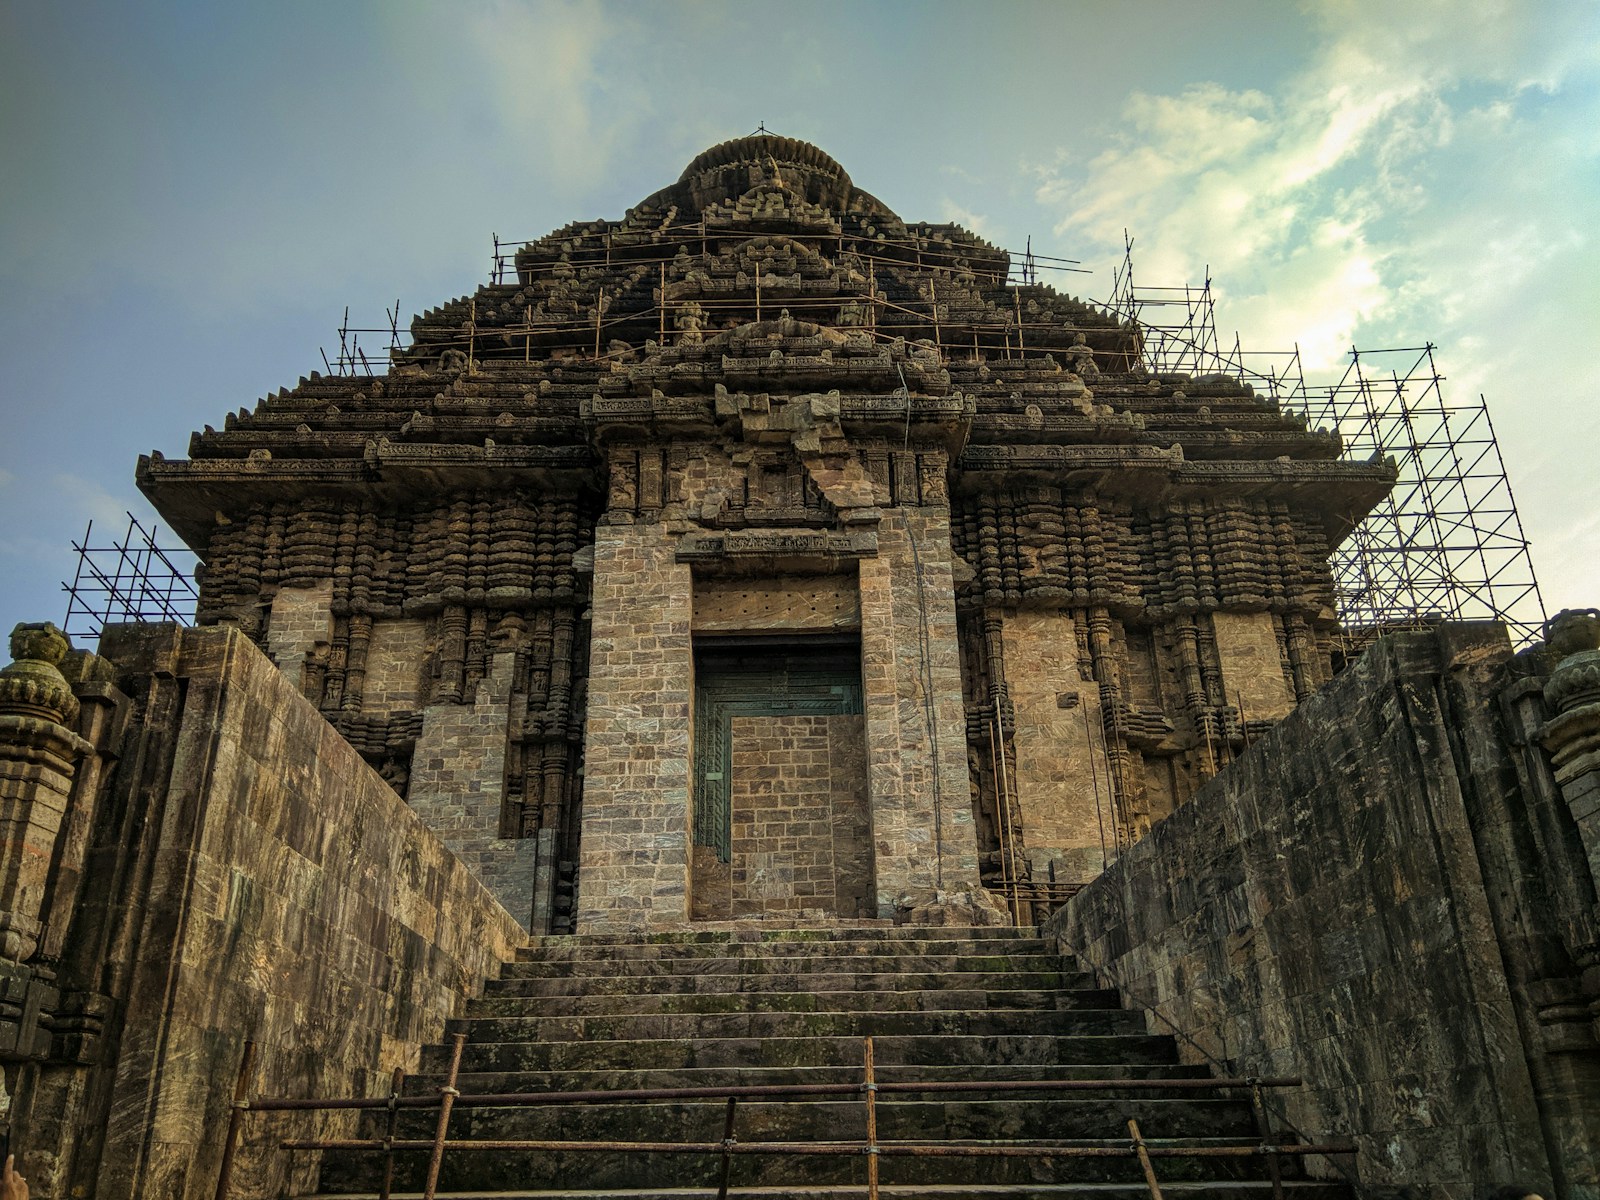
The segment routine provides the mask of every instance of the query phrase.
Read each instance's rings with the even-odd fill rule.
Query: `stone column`
[[[860,561],[863,685],[877,916],[914,924],[987,925],[1006,920],[979,882],[976,840],[969,785],[947,510],[902,508],[886,513],[879,527],[878,556]]]
[[[1558,662],[1545,684],[1544,693],[1549,709],[1556,714],[1546,725],[1540,739],[1551,754],[1555,776],[1579,831],[1592,876],[1600,884],[1600,610],[1565,610],[1549,622],[1547,644]]]
[[[612,932],[684,924],[689,918],[691,707],[693,660],[690,639],[692,581],[690,567],[675,560],[673,540],[657,525],[601,525],[596,538],[578,896],[578,932]]]
[[[51,624],[18,624],[11,635],[12,664],[0,672],[0,960],[23,962],[37,949],[41,925],[41,909],[78,761],[91,747],[69,727],[77,719],[79,704],[58,665],[71,647],[66,637]]]
[[[1560,659],[1543,687],[1547,708],[1556,714],[1545,724],[1540,740],[1551,755],[1553,774],[1575,823],[1594,885],[1600,890],[1600,610],[1563,610],[1546,625],[1547,645],[1552,657]],[[1586,997],[1591,1039],[1600,1039],[1600,966],[1594,961],[1592,948],[1580,948],[1581,996],[1572,999],[1580,1005]]]

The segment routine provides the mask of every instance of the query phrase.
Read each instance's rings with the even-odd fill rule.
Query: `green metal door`
[[[731,723],[734,717],[799,715],[818,716],[862,714],[862,694],[858,654],[852,649],[826,643],[809,651],[793,642],[784,642],[780,649],[745,646],[707,648],[696,655],[694,787],[694,835],[696,844],[714,848],[722,863],[731,860]]]

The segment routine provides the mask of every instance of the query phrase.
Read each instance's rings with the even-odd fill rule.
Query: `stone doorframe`
[[[695,636],[691,913],[697,920],[802,910],[819,915],[860,917],[872,893],[871,832],[867,798],[859,638],[852,636],[803,634],[755,637]]]
[[[692,837],[693,570],[679,546],[689,544],[659,525],[602,525],[597,529],[578,894],[579,933],[680,927],[689,920]],[[974,910],[964,923],[978,923],[991,907],[978,884],[976,835],[970,802],[947,510],[892,509],[883,513],[873,545],[858,558],[863,701],[874,882],[871,915],[890,919],[956,901]]]

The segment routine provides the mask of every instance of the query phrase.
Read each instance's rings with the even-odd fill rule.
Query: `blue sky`
[[[1073,294],[1105,296],[1125,227],[1136,237],[1141,282],[1218,281],[1218,326],[1262,350],[1298,344],[1312,369],[1337,371],[1345,348],[1435,342],[1452,391],[1487,394],[1549,608],[1600,603],[1600,507],[1595,498],[1600,380],[1600,7],[1584,2],[1329,0],[1325,3],[841,4],[272,3],[252,5],[0,2],[0,313],[6,333],[0,480],[0,622],[61,618],[72,537],[145,508],[131,482],[138,452],[185,453],[188,433],[319,367],[347,304],[354,324],[375,325],[398,296],[404,317],[470,290],[487,276],[492,235],[531,239],[578,218],[613,217],[675,177],[698,150],[758,125],[815,142],[907,219],[958,220],[994,242],[1080,259],[1097,273],[1062,283]]]

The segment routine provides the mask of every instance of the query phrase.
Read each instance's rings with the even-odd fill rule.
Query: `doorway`
[[[708,637],[695,640],[692,916],[698,920],[788,916],[866,916],[873,882],[859,642],[856,637],[819,635],[811,637]]]

